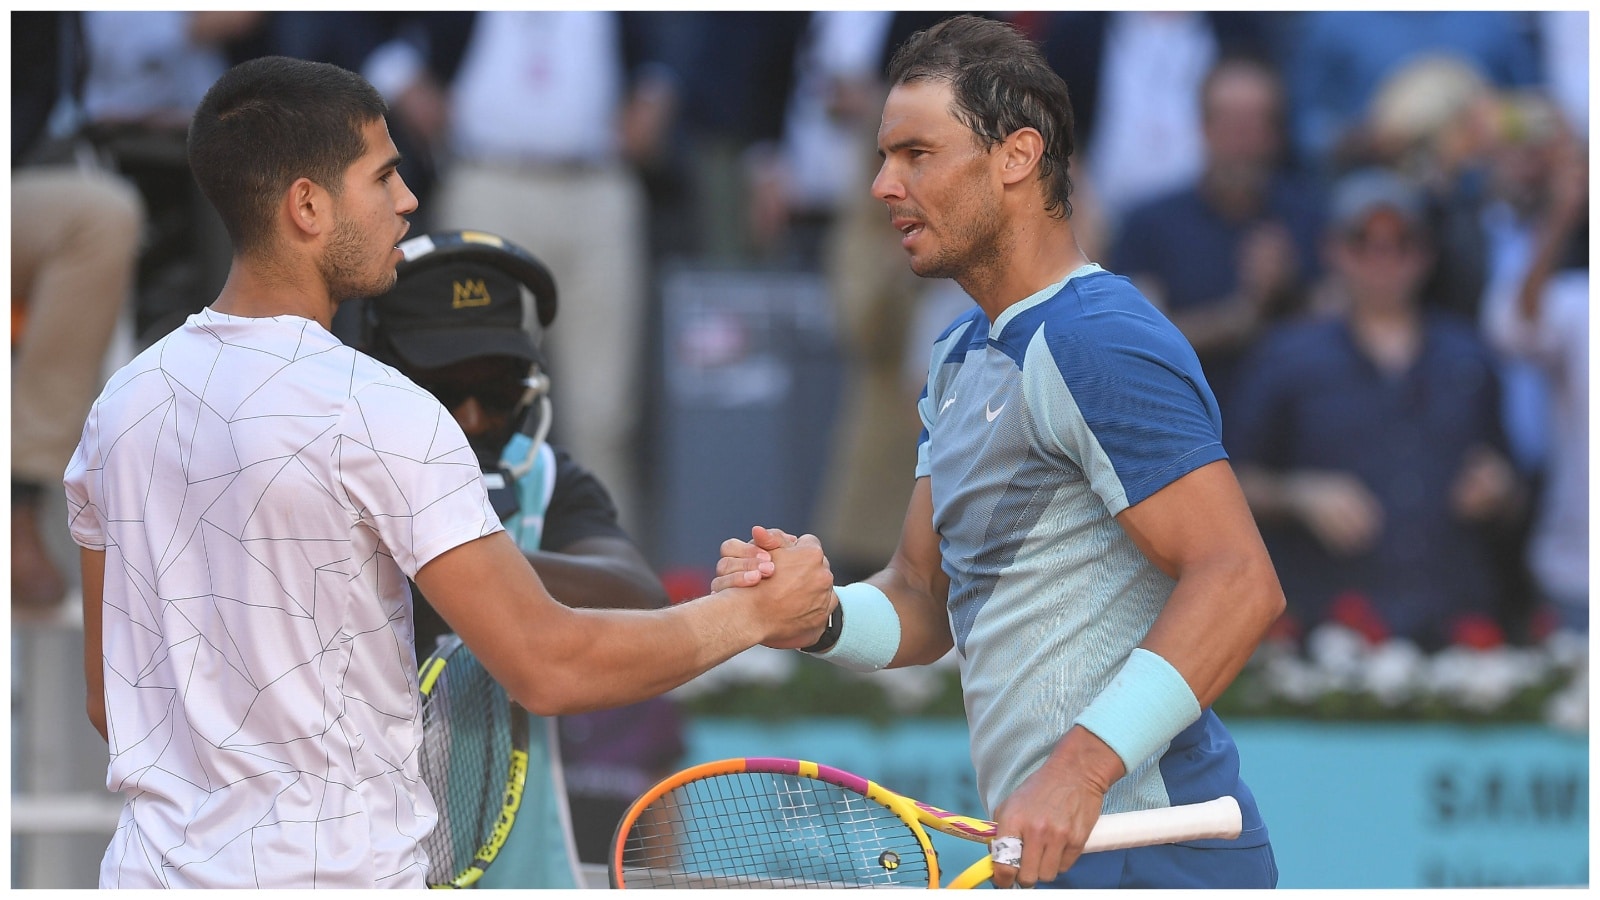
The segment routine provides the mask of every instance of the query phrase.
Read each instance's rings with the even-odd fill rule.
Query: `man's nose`
[[[886,162],[881,166],[872,183],[871,188],[872,196],[879,200],[887,203],[904,198],[904,191],[900,181],[891,170],[890,165]]]

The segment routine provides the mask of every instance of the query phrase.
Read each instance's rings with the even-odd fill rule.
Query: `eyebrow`
[[[403,156],[397,153],[374,171],[381,173],[393,169],[397,169],[403,161]]]
[[[878,149],[879,156],[883,157],[890,153],[900,151],[918,146],[927,147],[931,144],[926,138],[913,136],[901,139],[882,147]]]

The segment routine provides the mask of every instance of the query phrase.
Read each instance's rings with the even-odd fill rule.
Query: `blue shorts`
[[[1241,847],[1219,847],[1207,840],[1212,846],[1176,844],[1150,846],[1083,855],[1067,872],[1053,881],[1038,883],[1037,888],[1166,888],[1223,889],[1276,888],[1278,871],[1270,843]]]

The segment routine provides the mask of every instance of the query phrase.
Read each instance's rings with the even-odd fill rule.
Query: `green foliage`
[[[770,721],[801,717],[850,717],[882,725],[907,716],[963,718],[964,714],[959,681],[954,670],[934,673],[939,680],[939,691],[924,703],[908,704],[903,697],[895,698],[886,687],[889,678],[858,674],[818,660],[803,659],[786,681],[776,684],[755,682],[734,684],[681,701],[690,714],[747,718]]]
[[[934,689],[915,699],[896,689],[895,672],[857,674],[820,661],[803,658],[787,679],[777,683],[753,681],[727,684],[680,700],[690,714],[774,721],[803,717],[848,717],[883,725],[907,717],[962,718],[964,714],[958,674],[952,666],[926,671]],[[1539,682],[1516,690],[1490,709],[1475,708],[1447,694],[1418,690],[1402,701],[1387,701],[1357,688],[1326,689],[1307,701],[1288,697],[1274,685],[1269,668],[1258,661],[1250,663],[1213,707],[1225,719],[1264,718],[1370,722],[1424,721],[1474,723],[1530,723],[1544,721],[1548,702],[1572,680],[1572,671],[1554,666]]]

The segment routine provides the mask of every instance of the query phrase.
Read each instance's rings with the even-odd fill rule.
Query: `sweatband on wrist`
[[[1143,648],[1135,648],[1126,663],[1110,683],[1074,722],[1092,732],[1116,752],[1129,772],[1170,742],[1176,735],[1199,718],[1201,710],[1194,693],[1180,673],[1161,656]]]
[[[842,631],[832,648],[814,656],[853,671],[870,672],[882,669],[892,661],[899,647],[901,632],[898,614],[889,599],[879,588],[863,581],[835,588],[842,617]]]

